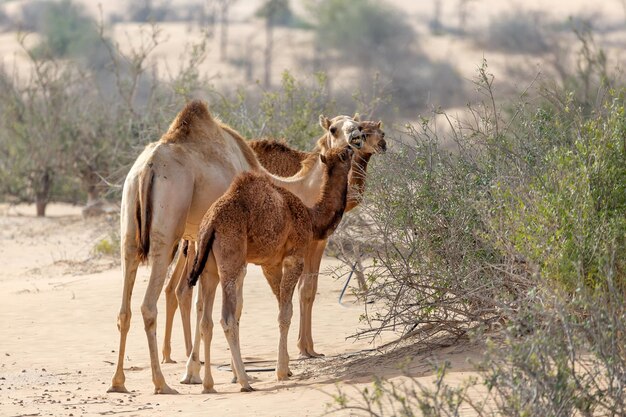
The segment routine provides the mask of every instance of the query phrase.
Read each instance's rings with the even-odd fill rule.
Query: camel
[[[247,143],[254,149],[260,143],[266,143],[266,147],[272,148],[274,151],[267,151],[256,152],[257,156],[263,158],[270,158],[277,162],[284,161],[290,168],[294,168],[292,174],[284,176],[279,171],[270,173],[284,177],[295,175],[306,165],[312,164],[314,168],[307,172],[306,189],[296,190],[296,194],[307,204],[311,205],[315,203],[321,189],[323,170],[322,164],[318,162],[317,154],[344,142],[338,141],[330,142],[328,138],[336,135],[339,128],[337,124],[337,120],[360,122],[360,117],[357,112],[351,119],[347,116],[338,116],[331,120],[320,118],[320,125],[327,133],[317,140],[315,151],[310,153],[294,150],[281,143],[270,141],[252,141]],[[173,272],[165,289],[166,303],[166,321],[163,348],[163,363],[176,363],[171,357],[171,335],[175,311],[180,305],[180,310],[187,357],[191,354],[192,347],[190,314],[192,302],[192,289],[180,278],[187,275],[188,269],[187,260],[194,257],[195,247],[186,241],[182,244],[185,250],[179,251]],[[361,125],[356,125],[359,131],[352,130],[348,132],[344,132],[344,136],[356,137],[361,129]],[[184,377],[182,383],[188,383],[191,379],[199,384],[200,377]],[[346,124],[351,129],[355,128],[353,124]],[[196,308],[199,314],[200,306],[197,302]],[[196,332],[199,330],[196,323]]]
[[[259,163],[246,141],[233,129],[213,118],[202,101],[195,100],[188,103],[176,117],[159,141],[149,144],[135,161],[124,183],[121,207],[121,255],[124,280],[121,305],[117,321],[120,337],[117,365],[108,392],[127,392],[123,367],[127,334],[129,330],[131,316],[130,301],[139,263],[148,261],[151,265],[149,281],[141,308],[150,356],[153,383],[157,394],[173,394],[178,393],[166,384],[159,362],[156,335],[157,301],[162,290],[167,270],[182,238],[195,241],[201,219],[207,210],[227,189],[237,174],[247,171],[267,172]],[[354,134],[360,138],[357,123],[345,116],[329,120],[321,115],[320,123],[329,128],[320,140],[332,147],[347,144]],[[306,188],[301,180],[291,181],[272,176],[271,180],[299,194]]]
[[[301,358],[323,356],[313,350],[312,327],[312,306],[316,295],[318,275],[322,256],[328,241],[313,242],[305,259],[305,271],[299,283],[300,299],[300,323],[298,343]],[[365,137],[362,148],[356,149],[349,178],[350,188],[346,212],[356,207],[360,202],[364,191],[368,164],[372,155],[386,151],[387,146],[381,122],[363,121],[358,123]],[[292,149],[282,142],[271,140],[257,140],[248,142],[258,159],[269,172],[285,177],[296,174],[301,167],[301,163],[325,147],[324,141],[319,140],[315,152],[304,152]],[[176,296],[181,306],[181,315],[186,348],[186,356],[190,357],[192,348],[191,337],[190,315],[192,294],[191,290],[181,278],[187,274],[187,262],[194,259],[195,245],[189,245],[189,257],[184,251],[180,254],[165,293],[173,299],[174,288],[176,288]],[[168,311],[164,344],[164,362],[174,362],[170,357],[171,350],[170,345],[171,331],[176,304],[176,300],[170,300],[166,305],[174,307]],[[181,383],[200,383],[199,371],[200,367],[199,362],[194,365],[195,369],[183,377]],[[353,119],[360,120],[357,113]],[[311,200],[304,202],[312,204]]]
[[[242,288],[248,262],[260,265],[279,305],[278,318],[280,333],[276,374],[278,380],[285,380],[290,376],[287,340],[292,314],[292,298],[295,287],[304,268],[304,259],[308,245],[314,240],[325,240],[335,229],[342,217],[347,202],[348,186],[348,174],[351,167],[352,148],[348,145],[341,149],[331,149],[318,157],[326,166],[321,195],[312,207],[307,206],[294,194],[272,183],[267,176],[254,173],[244,173],[237,177],[227,192],[211,206],[201,223],[196,256],[188,280],[190,286],[195,285],[207,262],[214,262],[218,271],[223,295],[222,316],[221,323],[231,351],[233,370],[243,392],[252,392],[241,355],[239,339],[239,322],[243,306]],[[209,281],[203,276],[202,293],[204,307],[200,325],[205,347],[205,373],[203,381],[203,393],[215,392],[210,367],[210,347],[212,336],[212,305],[217,285],[216,281]]]

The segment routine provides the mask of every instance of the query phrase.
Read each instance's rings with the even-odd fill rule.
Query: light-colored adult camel
[[[288,152],[284,155],[286,163],[293,163],[291,154],[296,153],[302,157],[295,162],[298,168],[293,173],[284,177],[299,175],[300,181],[303,185],[300,189],[291,188],[305,203],[310,205],[314,204],[320,193],[324,170],[323,165],[319,162],[318,153],[337,145],[342,146],[346,143],[339,140],[328,140],[338,134],[344,137],[354,138],[359,136],[360,126],[352,123],[360,121],[359,115],[355,114],[352,118],[345,116],[337,116],[331,120],[321,117],[320,124],[326,133],[316,141],[316,152],[306,153],[287,148]],[[171,357],[171,335],[174,316],[176,309],[180,307],[186,351],[186,356],[189,357],[192,347],[190,314],[191,310],[193,290],[180,278],[188,273],[188,260],[194,258],[195,246],[186,241],[183,250],[179,251],[174,270],[165,289],[166,299],[166,321],[163,346],[163,363],[176,363]],[[344,133],[339,133],[339,121],[343,121]],[[260,142],[252,141],[247,143],[253,146]],[[201,304],[196,304],[197,312],[201,308]],[[191,379],[186,377],[182,382],[187,382]],[[262,152],[258,155],[267,155],[267,152]],[[199,383],[199,376],[193,379]],[[282,155],[275,155],[280,160]],[[276,175],[282,175],[271,172]]]
[[[108,392],[127,392],[123,367],[126,341],[131,317],[130,301],[138,266],[141,262],[149,260],[151,268],[149,281],[141,308],[149,348],[153,383],[157,394],[177,393],[166,384],[160,368],[156,335],[157,301],[162,290],[167,271],[181,239],[195,240],[200,222],[207,209],[225,192],[237,174],[247,171],[265,172],[244,140],[236,131],[214,119],[203,102],[195,100],[185,106],[159,141],[149,144],[139,156],[132,167],[125,181],[121,207],[121,252],[124,281],[121,306],[117,321],[120,337],[117,366]],[[346,136],[358,131],[356,123],[346,118],[330,123],[336,133],[325,138],[333,147],[338,142],[347,143]],[[273,176],[272,180],[296,192],[302,186]],[[218,272],[208,269],[207,274]]]
[[[347,202],[348,174],[351,167],[352,149],[348,146],[342,149],[331,149],[319,157],[326,167],[321,195],[312,207],[306,206],[297,196],[281,187],[272,184],[267,176],[254,173],[244,173],[237,177],[227,192],[211,206],[201,223],[196,257],[188,280],[190,285],[195,285],[207,262],[216,264],[223,293],[222,317],[221,321],[231,352],[233,369],[242,391],[252,391],[241,355],[239,339],[239,322],[243,306],[242,288],[248,262],[260,265],[269,284],[278,301],[279,307],[278,321],[280,332],[276,373],[278,380],[286,380],[290,374],[287,340],[292,314],[292,300],[293,292],[303,270],[306,250],[311,241],[325,239],[336,227],[341,219]],[[200,325],[205,348],[205,374],[203,380],[203,393],[215,392],[210,367],[210,348],[213,326],[212,317],[212,305],[217,283],[203,276],[201,283],[204,307]]]

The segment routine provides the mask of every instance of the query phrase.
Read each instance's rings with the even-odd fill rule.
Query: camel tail
[[[190,287],[195,286],[199,277],[202,273],[205,267],[215,239],[215,228],[211,225],[208,229],[204,229],[201,233],[198,240],[198,246],[197,251],[192,269],[188,278],[188,283]]]
[[[152,191],[155,175],[153,170],[148,171],[150,172],[141,176],[140,180],[139,193],[136,208],[136,217],[137,231],[136,235],[137,253],[137,257],[141,263],[147,262],[150,246],[150,232],[152,216]]]

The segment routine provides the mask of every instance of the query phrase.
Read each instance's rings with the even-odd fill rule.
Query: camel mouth
[[[360,130],[356,129],[350,133],[349,138],[349,144],[356,149],[360,149],[362,148],[365,141],[365,136]]]

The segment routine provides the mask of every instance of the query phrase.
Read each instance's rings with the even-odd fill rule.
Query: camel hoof
[[[116,385],[112,385],[107,389],[107,393],[129,393],[129,392],[125,387],[124,385],[114,386]]]
[[[213,388],[204,388],[202,392],[202,394],[208,394],[217,393],[217,391]]]
[[[167,385],[164,385],[161,389],[155,388],[154,394],[172,395],[176,395],[180,393],[176,390],[171,388]]]
[[[182,384],[191,385],[200,384],[202,383],[202,379],[198,376],[192,375],[185,375],[183,379],[179,381]]]
[[[164,364],[167,363],[171,364],[175,364],[177,363],[176,361],[171,359],[172,358],[163,358],[162,362],[160,363]]]
[[[233,376],[232,380],[231,378],[231,383],[237,383],[237,377],[235,376]]]
[[[286,372],[282,371],[277,371],[276,376],[277,374],[277,380],[280,381],[284,381],[289,379],[289,377],[293,376],[293,373],[288,369],[287,368]]]
[[[324,357],[325,355],[321,353],[318,353],[314,351],[304,351],[306,352],[301,352],[299,356],[299,359],[308,359]]]
[[[242,392],[253,392],[256,390],[250,386],[246,387],[243,387],[239,390]]]

